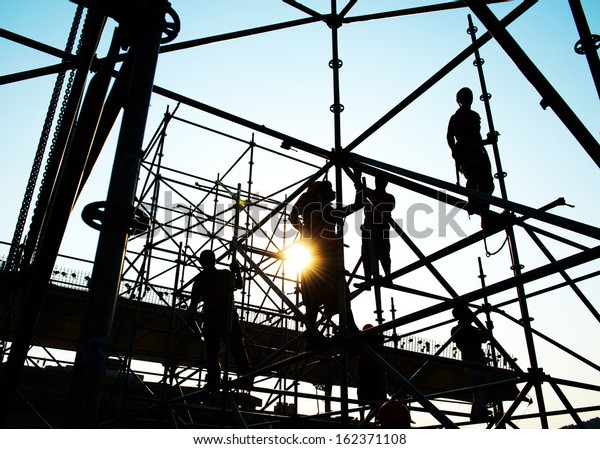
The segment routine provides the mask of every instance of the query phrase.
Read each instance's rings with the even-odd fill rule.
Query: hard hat
[[[473,99],[473,94],[472,90],[467,87],[463,87],[457,92],[456,96],[456,100],[459,104],[463,104],[467,102],[471,103]]]
[[[414,423],[411,418],[409,409],[403,402],[396,400],[389,400],[382,404],[378,411],[376,419],[376,424],[383,426],[406,425],[410,423]]]

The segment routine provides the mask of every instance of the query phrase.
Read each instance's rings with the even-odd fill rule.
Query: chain
[[[60,94],[64,83],[65,76],[65,72],[60,72],[57,77],[44,123],[41,135],[35,155],[16,225],[7,261],[6,268],[9,270],[16,270],[19,264],[21,246],[20,246],[23,233],[43,159],[53,121],[55,116]],[[78,5],[65,49],[65,54],[71,54],[76,38],[84,8]],[[70,90],[75,70],[71,70],[65,95],[57,123],[56,130],[58,130],[63,116],[67,98]],[[50,155],[54,147],[56,140],[56,131],[55,132],[50,153]],[[81,46],[81,40],[79,43],[78,50]],[[44,181],[44,175],[42,178],[42,186]],[[36,209],[38,204],[36,200]]]
[[[38,145],[19,214],[5,268],[7,270],[15,271],[19,268],[22,248],[21,240],[30,207],[48,139],[64,82],[66,72],[61,72],[57,76]],[[18,301],[18,291],[14,290],[9,293],[9,298],[0,317],[0,361],[4,358],[7,351],[7,336],[11,322],[16,312]],[[65,54],[71,54],[83,12],[83,7],[78,5],[65,49]],[[73,78],[74,71],[70,72],[65,99],[68,97]],[[64,113],[66,100],[64,100],[59,115],[57,130]],[[52,143],[53,149],[56,139],[56,130]],[[81,39],[78,46],[78,53],[81,46]]]

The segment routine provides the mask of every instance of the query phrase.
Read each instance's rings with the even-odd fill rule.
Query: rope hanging
[[[483,240],[486,253],[486,257],[490,257],[495,255],[499,253],[503,248],[506,244],[508,240],[508,234],[505,238],[504,241],[498,250],[491,252],[488,250],[487,241],[486,236],[485,238],[485,233],[482,232],[484,236]]]

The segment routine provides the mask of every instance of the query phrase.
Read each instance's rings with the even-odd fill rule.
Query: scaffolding
[[[71,37],[59,73],[74,69],[49,163],[26,243],[20,243],[32,194],[28,192],[3,271],[3,392],[7,397],[2,416],[5,426],[18,426],[16,409],[35,410],[35,419],[50,427],[301,427],[373,428],[378,404],[356,399],[358,356],[368,358],[387,374],[387,396],[407,402],[419,428],[454,428],[478,424],[490,428],[518,427],[518,422],[535,421],[543,428],[549,427],[549,417],[569,415],[577,426],[585,427],[580,415],[600,410],[597,362],[534,326],[529,304],[559,289],[570,290],[596,322],[600,315],[580,284],[597,276],[594,263],[599,257],[600,228],[549,212],[567,203],[562,198],[538,208],[509,201],[498,143],[492,144],[499,198],[357,153],[359,146],[464,61],[474,56],[489,132],[497,135],[480,50],[493,36],[598,166],[600,162],[599,144],[505,29],[536,2],[525,0],[499,21],[485,3],[473,1],[441,3],[366,16],[350,16],[356,1],[350,1],[340,10],[334,0],[328,13],[320,13],[292,0],[283,2],[307,15],[306,19],[171,45],[180,21],[168,2],[155,0],[151,12],[81,1],[77,17],[89,6],[76,60],[70,57]],[[469,197],[490,204],[497,224],[428,253],[394,219],[389,222],[396,238],[414,258],[385,276],[364,279],[354,241],[338,229],[343,280],[352,306],[368,303],[374,314],[366,319],[376,326],[358,333],[349,332],[345,313],[313,325],[303,311],[301,274],[290,270],[286,251],[298,244],[298,234],[289,222],[290,207],[314,180],[329,179],[335,187],[337,207],[344,205],[344,194],[362,183],[361,174],[384,179],[398,191],[408,191],[447,206],[463,209]],[[320,22],[327,24],[331,34],[333,94],[334,148],[328,150],[153,84],[153,74],[160,53]],[[349,144],[342,146],[339,29],[345,24],[465,7],[489,30],[478,37],[471,15],[467,16],[471,44]],[[225,351],[222,355],[224,382],[219,390],[204,388],[205,352],[200,330],[187,320],[191,284],[200,269],[198,258],[203,249],[213,250],[221,267],[235,259],[241,263],[244,285],[236,300],[253,369],[250,375],[240,375]],[[55,264],[69,214],[121,108],[124,113],[107,201],[86,205],[82,219],[101,233],[96,258],[87,269],[64,269]],[[500,234],[509,252],[512,276],[488,285],[481,257],[472,275],[480,279],[481,287],[462,294],[438,266],[477,245],[484,245]],[[174,167],[165,162],[173,127],[192,129],[195,151],[206,154],[228,148],[237,156],[233,162],[209,179],[189,167]],[[487,366],[474,366],[461,360],[448,330],[455,322],[450,312],[457,305],[469,305],[476,326],[488,333]],[[558,378],[546,372],[539,345],[547,345],[593,372],[588,381]],[[266,157],[276,166],[291,167],[288,183],[271,191],[258,191],[255,165]],[[142,150],[150,95],[158,95],[174,102]],[[543,253],[548,262],[525,272],[518,249],[516,229]],[[524,360],[518,360],[497,331],[499,319],[519,330],[524,342]],[[581,26],[586,20],[576,0],[571,5],[595,82],[593,36]],[[493,413],[489,420],[475,423],[468,420],[472,394],[482,390]],[[98,61],[93,58],[108,15],[119,22],[107,57]],[[186,110],[200,111],[245,132],[239,135],[186,117]],[[305,351],[303,343],[309,333],[325,337],[320,347]],[[481,370],[485,382],[469,386],[466,370]],[[59,390],[69,399],[58,415],[51,409]],[[546,241],[568,249],[568,256],[555,256]],[[414,285],[411,276],[424,271],[432,281]],[[383,335],[383,344],[373,347],[365,342],[372,335]],[[62,349],[77,357],[61,359],[51,349]],[[548,395],[558,398],[559,408],[548,409]],[[97,73],[82,96],[90,69]],[[30,345],[43,349],[43,356],[31,354]],[[124,63],[116,76],[113,67],[120,59]],[[71,148],[86,148],[84,159]],[[567,271],[574,268],[582,269],[576,278]]]

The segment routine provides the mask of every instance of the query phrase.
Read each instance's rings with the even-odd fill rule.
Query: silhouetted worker
[[[467,178],[466,187],[485,193],[490,194],[495,190],[490,161],[484,145],[496,143],[497,139],[495,134],[489,133],[487,139],[481,139],[481,119],[478,113],[472,110],[473,92],[465,86],[456,93],[456,100],[460,107],[450,119],[447,132],[447,141],[452,151],[452,155],[460,171]],[[466,209],[469,214],[482,214],[482,227],[486,224],[485,212],[489,209],[489,205],[470,197]]]
[[[378,405],[382,403],[387,399],[386,388],[386,377],[385,372],[380,365],[373,361],[368,355],[361,353],[358,360],[358,374],[357,397],[360,401],[374,402]],[[377,350],[377,346],[382,345],[384,341],[383,334],[372,334],[371,336],[365,337],[365,341],[372,349]],[[374,327],[370,324],[366,324],[363,328],[363,331]],[[364,417],[361,409],[361,419]]]
[[[395,199],[393,195],[386,191],[388,181],[378,176],[375,180],[375,190],[367,189],[368,197],[364,199],[364,220],[361,227],[362,235],[362,240],[361,251],[365,281],[369,281],[377,270],[378,264],[380,264],[386,276],[390,274],[391,270],[390,245],[389,234],[391,226],[388,221],[391,220],[391,213],[395,206]]]
[[[472,314],[466,305],[454,307],[452,312],[458,323],[451,331],[452,338],[460,352],[462,360],[483,365],[487,364],[485,353],[482,348],[482,344],[488,340],[486,333],[480,329],[470,324]],[[489,418],[490,412],[487,408],[487,404],[484,390],[473,391],[471,413],[470,420],[476,422],[484,422]],[[467,369],[469,385],[473,386],[481,384],[483,379],[482,371],[480,369],[468,367]]]
[[[215,268],[216,260],[214,252],[210,250],[203,250],[200,255],[200,263],[203,269],[195,278],[192,289],[188,320],[193,322],[196,318],[199,301],[204,303],[203,310],[200,315],[201,327],[205,342],[207,353],[207,370],[206,387],[211,388],[217,387],[220,383],[221,377],[221,365],[219,359],[219,349],[222,338],[227,344],[227,329],[231,330],[229,341],[229,349],[234,358],[239,374],[246,374],[251,368],[243,340],[243,335],[238,315],[234,308],[234,289],[242,288],[242,281],[238,264],[235,260],[230,266],[231,270]]]
[[[391,428],[404,429],[411,428],[411,424],[415,422],[411,418],[410,411],[406,404],[400,401],[392,399],[383,403],[379,409],[376,418],[376,426],[383,428]]]
[[[338,235],[339,228],[343,225],[345,217],[354,212],[362,206],[357,203],[359,196],[358,192],[355,202],[351,205],[336,209],[331,203],[335,198],[335,194],[329,181],[316,181],[299,198],[292,208],[290,215],[290,222],[301,234],[301,242],[309,248],[311,253],[311,264],[302,271],[301,280],[301,289],[306,317],[311,324],[316,324],[319,307],[323,305],[323,316],[328,319],[339,313],[340,295],[345,295],[344,302],[349,296],[349,292],[344,280],[344,269],[341,259],[343,248],[339,247],[343,242]],[[347,326],[350,331],[358,331],[354,321],[349,303],[345,301],[346,309]],[[306,350],[312,350],[319,340],[309,332],[306,342]]]

